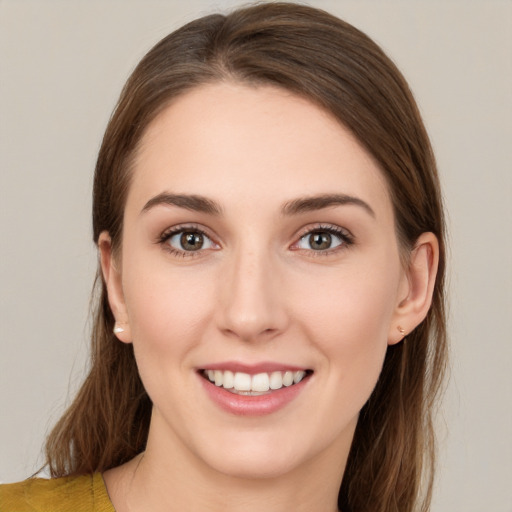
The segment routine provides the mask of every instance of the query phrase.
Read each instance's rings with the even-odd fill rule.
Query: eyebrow
[[[190,210],[213,215],[220,215],[222,211],[221,207],[215,202],[205,197],[198,195],[174,194],[164,192],[152,198],[146,203],[141,211],[143,213],[159,205],[171,205]]]
[[[300,198],[287,202],[283,207],[281,212],[285,215],[293,215],[327,208],[332,206],[345,205],[354,205],[362,208],[373,217],[375,218],[376,214],[369,204],[359,198],[344,194],[324,194],[320,195]]]
[[[375,213],[368,203],[359,198],[344,194],[320,194],[322,195],[304,197],[295,199],[284,204],[282,208],[282,214],[288,216],[304,213],[340,205],[355,205],[362,208],[373,217],[376,217]],[[176,194],[164,192],[152,198],[145,204],[141,212],[144,213],[158,205],[171,205],[190,210],[218,216],[222,214],[222,209],[219,204],[212,200],[200,195]]]

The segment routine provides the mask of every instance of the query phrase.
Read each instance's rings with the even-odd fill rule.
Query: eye
[[[203,250],[217,248],[217,246],[205,233],[198,229],[194,228],[180,228],[163,234],[161,238],[161,242],[167,245],[172,252],[183,254],[196,252]]]
[[[343,245],[349,245],[353,242],[351,236],[343,231],[339,228],[331,227],[326,228],[318,228],[313,230],[302,236],[293,248],[318,252],[327,252]]]
[[[330,233],[325,231],[316,231],[308,234],[302,237],[299,241],[297,245],[298,249],[307,249],[317,251],[322,251],[334,248],[342,244],[343,242],[340,237],[334,236]]]

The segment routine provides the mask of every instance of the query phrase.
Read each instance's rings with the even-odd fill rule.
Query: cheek
[[[296,307],[301,310],[297,318],[302,318],[305,325],[309,325],[311,337],[315,337],[315,332],[322,334],[326,344],[335,346],[344,345],[353,345],[354,350],[368,344],[386,344],[389,325],[395,309],[398,275],[391,265],[389,272],[371,271],[368,266],[364,272],[340,272],[339,276],[329,275],[323,280],[318,279],[315,284],[315,288],[301,290],[297,295],[304,297],[304,300],[296,302]]]
[[[359,272],[355,269],[347,273],[340,272],[338,277],[331,276],[323,281],[317,280],[317,292],[306,294],[304,289],[301,295],[307,299],[296,303],[297,311],[296,317],[301,319],[302,328],[323,356],[323,365],[328,368],[328,374],[335,389],[347,391],[346,399],[352,403],[352,409],[359,410],[373,390],[380,373],[387,348],[389,327],[393,317],[400,267],[391,261],[386,273],[377,268],[372,271],[372,266],[365,266],[364,272]]]
[[[163,407],[170,416],[179,416],[184,413],[180,410],[181,402],[172,390],[182,390],[189,386],[188,379],[195,375],[190,370],[194,353],[204,340],[212,305],[212,291],[202,284],[202,279],[187,280],[181,272],[172,272],[157,265],[125,267],[140,270],[126,276],[124,285],[125,297],[132,336],[134,353],[141,380],[152,401],[159,409]]]
[[[143,261],[134,254],[128,259],[124,268],[132,270],[123,274],[123,287],[130,326],[135,350],[140,358],[139,364],[147,357],[160,358],[181,356],[199,343],[208,321],[211,316],[214,296],[213,283],[199,272],[189,273],[174,269],[164,261]]]

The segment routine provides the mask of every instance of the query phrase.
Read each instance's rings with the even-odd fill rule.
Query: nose
[[[277,267],[277,262],[273,262],[271,257],[264,251],[241,250],[226,263],[225,271],[221,277],[221,281],[218,308],[218,327],[226,335],[246,341],[270,340],[285,330],[288,323],[288,316],[286,312],[284,291],[281,285],[282,275]]]

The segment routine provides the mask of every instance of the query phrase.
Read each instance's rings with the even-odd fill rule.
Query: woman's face
[[[179,457],[221,473],[251,476],[274,476],[302,468],[312,468],[315,461],[331,461],[334,467],[349,449],[359,412],[376,385],[387,346],[401,339],[398,329],[400,303],[408,294],[408,279],[401,267],[392,207],[384,179],[374,160],[344,127],[312,103],[277,88],[221,83],[197,88],[172,102],[149,127],[141,142],[126,205],[121,258],[108,269],[108,248],[102,247],[112,309],[125,330],[119,339],[133,344],[140,375],[154,406],[148,449],[157,446],[154,457]]]

